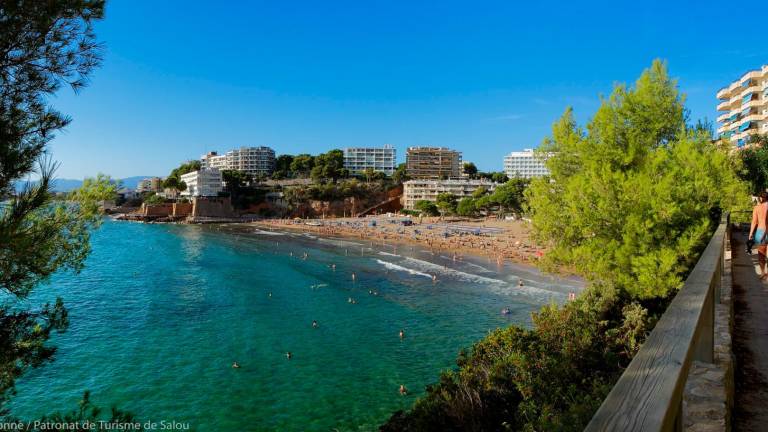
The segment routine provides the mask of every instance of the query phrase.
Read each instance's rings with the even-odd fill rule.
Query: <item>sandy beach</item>
[[[374,216],[362,218],[306,219],[298,220],[282,219],[262,220],[253,223],[263,229],[272,230],[288,230],[312,233],[323,236],[344,237],[368,241],[380,245],[391,245],[394,250],[398,247],[419,246],[436,254],[441,253],[451,255],[460,260],[464,254],[486,257],[499,263],[507,261],[523,264],[532,264],[544,254],[543,248],[536,246],[531,239],[529,225],[526,221],[498,220],[494,219],[482,220],[462,220],[442,219],[437,217],[423,218],[406,218],[398,216]]]

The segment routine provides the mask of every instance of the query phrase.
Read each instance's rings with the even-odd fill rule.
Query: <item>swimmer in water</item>
[[[270,298],[272,297],[272,293],[270,291],[268,294],[269,299]]]
[[[331,264],[331,267],[334,272],[336,270],[336,266],[335,264]]]
[[[399,332],[399,335],[400,339],[404,339],[405,335],[404,329],[403,331],[402,328]]]
[[[402,384],[401,384],[399,388],[399,393],[404,396],[407,395],[408,391],[406,387]]]
[[[434,285],[437,281],[437,279],[436,275],[432,275],[432,280]]]
[[[319,326],[319,325],[316,320],[313,320],[312,325],[313,328],[318,328]]]
[[[356,279],[356,274],[353,272],[351,276],[352,280],[355,281]]]
[[[235,361],[234,363],[233,361],[232,368],[238,369],[236,368],[240,368],[240,367],[239,363]]]
[[[286,353],[286,357],[289,361],[292,357],[292,354],[290,351]]]
[[[520,280],[518,284],[518,286],[522,287],[523,285],[524,287],[524,284],[522,280]]]

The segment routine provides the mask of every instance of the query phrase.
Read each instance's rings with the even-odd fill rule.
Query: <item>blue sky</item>
[[[319,1],[223,2],[114,0],[108,3],[106,19],[97,25],[97,35],[106,45],[105,64],[92,75],[91,85],[77,95],[64,88],[51,102],[74,120],[51,144],[51,153],[60,163],[59,178],[80,178],[103,172],[119,178],[137,175],[165,175],[179,163],[212,150],[225,151],[234,147],[268,145],[279,154],[316,153],[340,147],[395,145],[402,160],[408,146],[446,146],[462,151],[464,160],[475,162],[481,170],[501,170],[502,156],[511,151],[538,146],[567,105],[573,106],[580,122],[586,122],[599,104],[599,95],[608,95],[616,82],[633,82],[655,57],[666,59],[687,98],[692,118],[716,118],[716,90],[768,61],[768,47],[759,25],[728,26],[723,1],[647,2],[377,1]]]

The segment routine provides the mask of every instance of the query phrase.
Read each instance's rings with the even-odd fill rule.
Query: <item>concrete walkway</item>
[[[748,256],[745,249],[746,237],[744,233],[734,232],[732,238],[734,321],[733,350],[736,357],[735,382],[735,397],[733,413],[733,431],[768,431],[768,283],[759,281],[756,249]]]

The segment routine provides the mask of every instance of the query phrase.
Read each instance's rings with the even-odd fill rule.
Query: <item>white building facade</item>
[[[515,177],[528,178],[546,176],[550,174],[545,164],[546,158],[538,154],[532,149],[526,149],[520,152],[512,152],[508,155],[504,157],[504,173],[511,178]]]
[[[235,170],[243,172],[252,176],[267,176],[271,175],[275,168],[275,154],[274,150],[268,147],[260,146],[262,147],[242,147],[239,149],[230,150],[226,154],[220,155],[215,152],[211,152],[201,157],[201,164],[203,168],[215,168],[221,170]]]
[[[180,179],[186,184],[186,189],[181,192],[181,196],[192,197],[209,197],[216,196],[223,191],[223,181],[221,171],[216,168],[206,168],[198,171],[195,171],[181,175]]]
[[[388,144],[383,147],[366,147],[344,148],[344,167],[352,173],[361,173],[365,171],[369,168],[377,172],[381,172],[391,176],[394,172],[396,168],[396,149]]]
[[[409,180],[404,183],[403,204],[405,209],[414,210],[416,202],[423,200],[436,202],[438,195],[442,193],[451,193],[459,198],[470,197],[478,189],[482,187],[488,191],[492,191],[499,185],[486,179],[450,179],[446,180],[426,179],[420,179],[418,180]]]
[[[759,134],[768,134],[768,65],[764,65],[759,69],[750,71],[717,92],[717,97],[720,101],[716,109],[722,113],[716,118],[720,125],[717,131],[719,136],[729,140],[735,148],[741,149],[750,146],[750,137]]]

